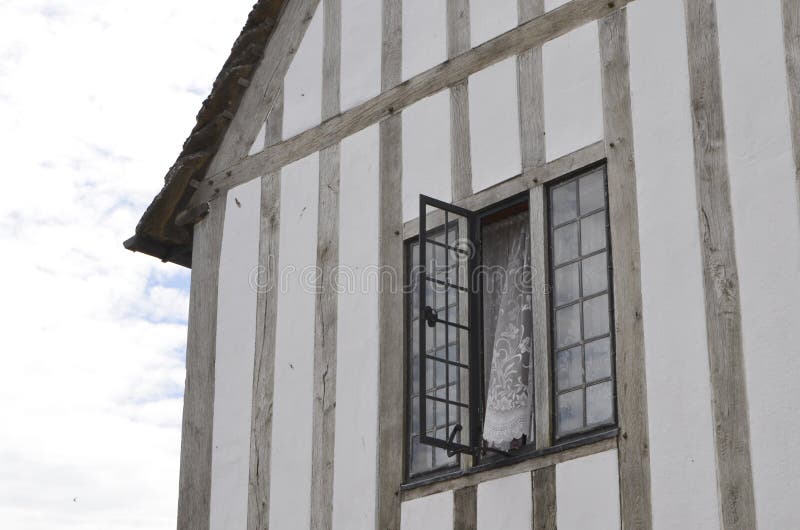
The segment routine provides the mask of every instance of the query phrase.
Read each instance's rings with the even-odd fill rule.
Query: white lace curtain
[[[491,365],[488,378],[486,411],[484,419],[483,436],[486,445],[503,450],[519,446],[529,434],[531,426],[532,389],[531,364],[532,354],[531,329],[532,323],[530,281],[530,241],[527,215],[517,215],[488,226],[484,233],[484,263],[494,270],[486,272],[484,288],[486,292],[485,314],[488,319],[487,339],[491,342],[485,346],[491,347]],[[492,316],[496,316],[495,322],[490,321]]]

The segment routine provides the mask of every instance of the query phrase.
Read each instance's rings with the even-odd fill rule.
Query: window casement
[[[407,278],[411,287],[406,296],[407,400],[407,477],[411,479],[460,467],[462,454],[470,455],[472,465],[535,452],[536,422],[551,422],[553,439],[547,441],[548,447],[613,427],[616,421],[613,353],[614,349],[609,223],[605,168],[599,167],[557,181],[545,188],[546,223],[538,234],[532,234],[527,193],[475,212],[425,196],[420,196],[419,235],[406,243]],[[548,409],[548,404],[535,403],[533,368],[537,358],[550,361],[550,417],[536,418],[534,411]],[[531,237],[546,238],[549,255],[533,262],[547,263],[546,274],[532,274]],[[533,351],[537,331],[548,327],[535,325],[537,318],[549,323],[549,350],[545,355]],[[535,315],[530,296],[535,288],[547,294],[549,315]]]

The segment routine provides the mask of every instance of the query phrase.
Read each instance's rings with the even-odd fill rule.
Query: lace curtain
[[[486,411],[484,418],[483,437],[486,445],[503,450],[519,447],[530,433],[531,419],[532,394],[530,369],[532,356],[531,329],[532,323],[530,281],[530,257],[528,216],[523,213],[490,225],[484,230],[484,264],[487,268],[484,278],[485,302],[484,308],[487,324],[485,349],[492,352],[488,378]]]

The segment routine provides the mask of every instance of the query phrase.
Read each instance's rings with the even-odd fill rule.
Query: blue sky
[[[137,220],[163,182],[163,178],[194,123],[195,116],[254,1],[140,0],[0,0],[0,137],[3,187],[0,193],[0,499],[0,528],[23,530],[54,529],[172,529],[175,524],[189,274],[186,269],[123,250],[122,241],[132,235]]]

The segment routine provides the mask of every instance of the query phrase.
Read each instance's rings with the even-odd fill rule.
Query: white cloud
[[[139,216],[160,186],[252,5],[252,0],[220,2],[184,0],[80,0],[7,0],[0,3],[0,140],[3,149],[3,190],[0,194],[0,463],[0,529],[174,529],[176,511],[188,274],[184,269],[123,250],[121,242],[132,234]]]

